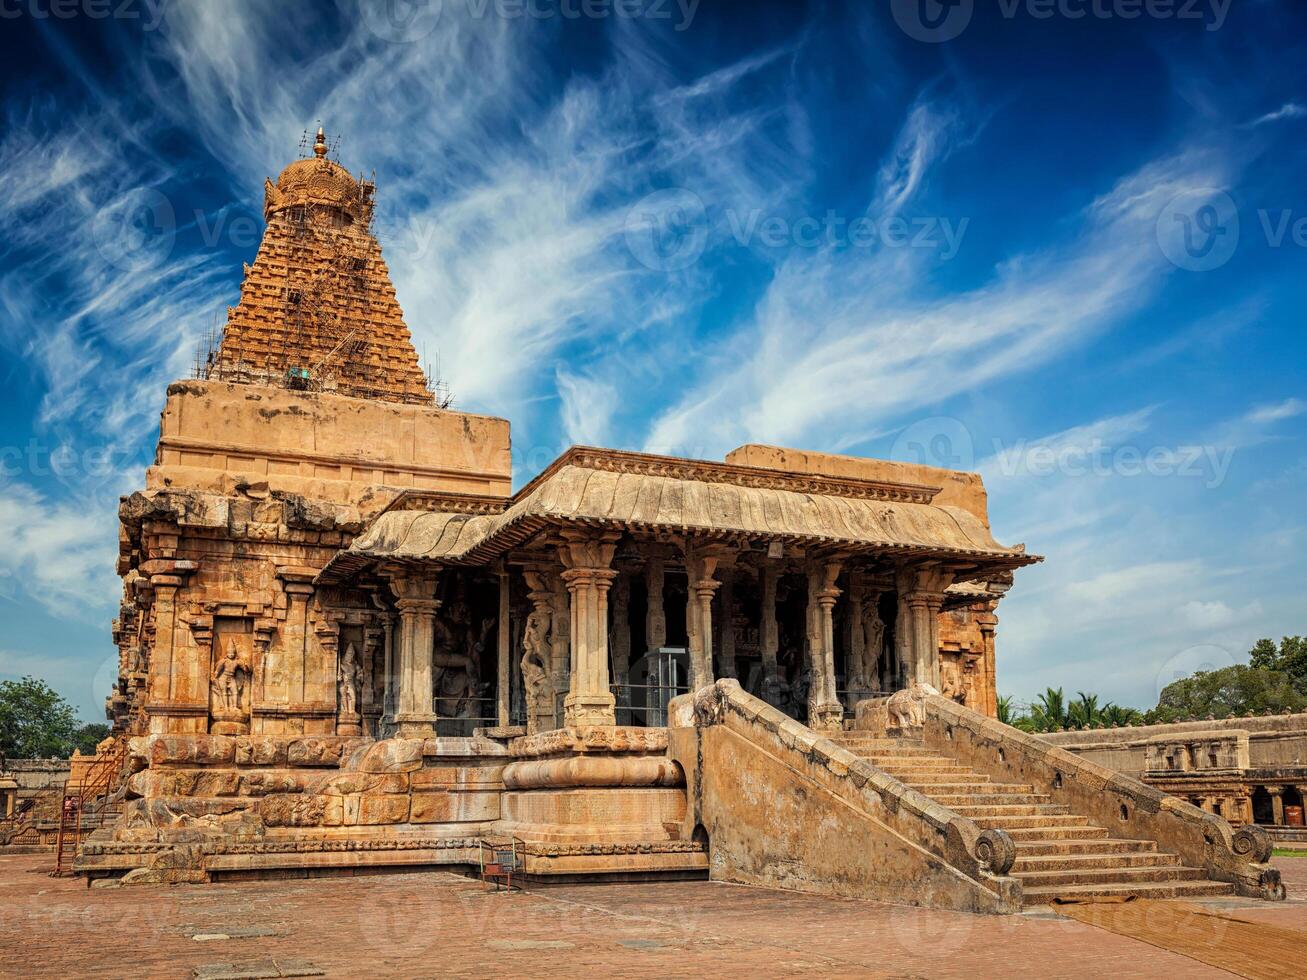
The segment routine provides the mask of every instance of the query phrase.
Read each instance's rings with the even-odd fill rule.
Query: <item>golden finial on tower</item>
[[[315,142],[313,148],[314,154],[319,158],[323,158],[327,153],[327,147],[324,129],[319,125],[317,132]]]

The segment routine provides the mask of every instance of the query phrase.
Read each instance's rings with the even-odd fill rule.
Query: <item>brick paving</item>
[[[1050,915],[976,916],[701,882],[543,887],[524,895],[487,894],[477,882],[447,874],[255,881],[206,886],[88,889],[82,880],[47,878],[45,856],[0,856],[0,977],[202,977],[212,979],[256,976],[486,977],[491,976],[663,977],[687,974],[770,977],[821,971],[846,976],[933,977],[1136,977],[1180,974],[1188,978],[1230,976],[1192,960],[1070,920]],[[1274,906],[1227,902],[1220,906],[1307,933],[1307,901]],[[1307,859],[1276,859],[1293,894],[1307,895]]]

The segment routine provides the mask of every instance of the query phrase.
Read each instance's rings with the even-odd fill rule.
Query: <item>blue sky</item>
[[[0,678],[42,675],[95,720],[114,671],[116,497],[142,484],[167,381],[188,375],[202,335],[222,322],[261,232],[262,183],[298,154],[301,135],[321,119],[351,170],[377,172],[380,235],[415,342],[451,385],[458,407],[512,418],[519,485],[573,441],[717,458],[747,440],[974,468],[985,474],[996,537],[1048,556],[1019,579],[1001,608],[999,688],[1024,700],[1051,683],[1146,707],[1176,674],[1242,660],[1255,638],[1305,631],[1307,401],[1302,314],[1307,286],[1307,11],[1295,1],[992,0],[861,3],[515,0],[311,4],[110,0],[2,0],[3,129],[0,133],[0,348],[5,408],[0,424]]]

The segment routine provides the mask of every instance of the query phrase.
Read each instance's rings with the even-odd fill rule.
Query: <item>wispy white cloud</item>
[[[1246,417],[1247,421],[1259,425],[1263,425],[1280,421],[1301,415],[1307,411],[1307,404],[1300,399],[1291,397],[1281,402],[1259,406],[1250,411]]]
[[[1062,244],[1010,259],[981,287],[932,299],[932,252],[922,249],[820,249],[808,254],[787,253],[749,321],[722,343],[720,357],[710,357],[698,383],[654,422],[647,442],[655,447],[683,446],[705,441],[718,453],[749,439],[838,441],[849,428],[880,424],[904,412],[1030,370],[1101,331],[1154,296],[1169,268],[1155,241],[1154,224],[1163,206],[1183,191],[1226,184],[1230,168],[1217,154],[1191,149],[1153,162],[1123,179],[1091,203],[1079,217],[1080,232]],[[909,189],[921,192],[920,153],[895,151],[893,158],[919,162],[884,167],[876,198],[901,206]],[[906,134],[922,129],[917,109],[905,127]],[[897,145],[919,146],[920,138],[904,134]]]
[[[1307,117],[1307,108],[1293,101],[1286,103],[1278,109],[1268,113],[1254,120],[1250,125],[1255,127],[1288,119],[1294,119]]]

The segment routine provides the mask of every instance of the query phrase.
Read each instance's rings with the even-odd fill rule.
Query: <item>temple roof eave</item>
[[[779,541],[800,546],[888,556],[903,561],[933,559],[974,566],[976,576],[1009,570],[1043,560],[1020,547],[1006,548],[994,541],[984,523],[968,512],[929,503],[934,489],[761,474],[752,468],[577,447],[567,453],[509,501],[481,507],[463,505],[459,514],[431,508],[389,510],[323,571],[322,580],[337,581],[378,563],[476,565],[492,563],[546,530],[573,527],[619,530],[639,536],[698,536],[757,542]]]

